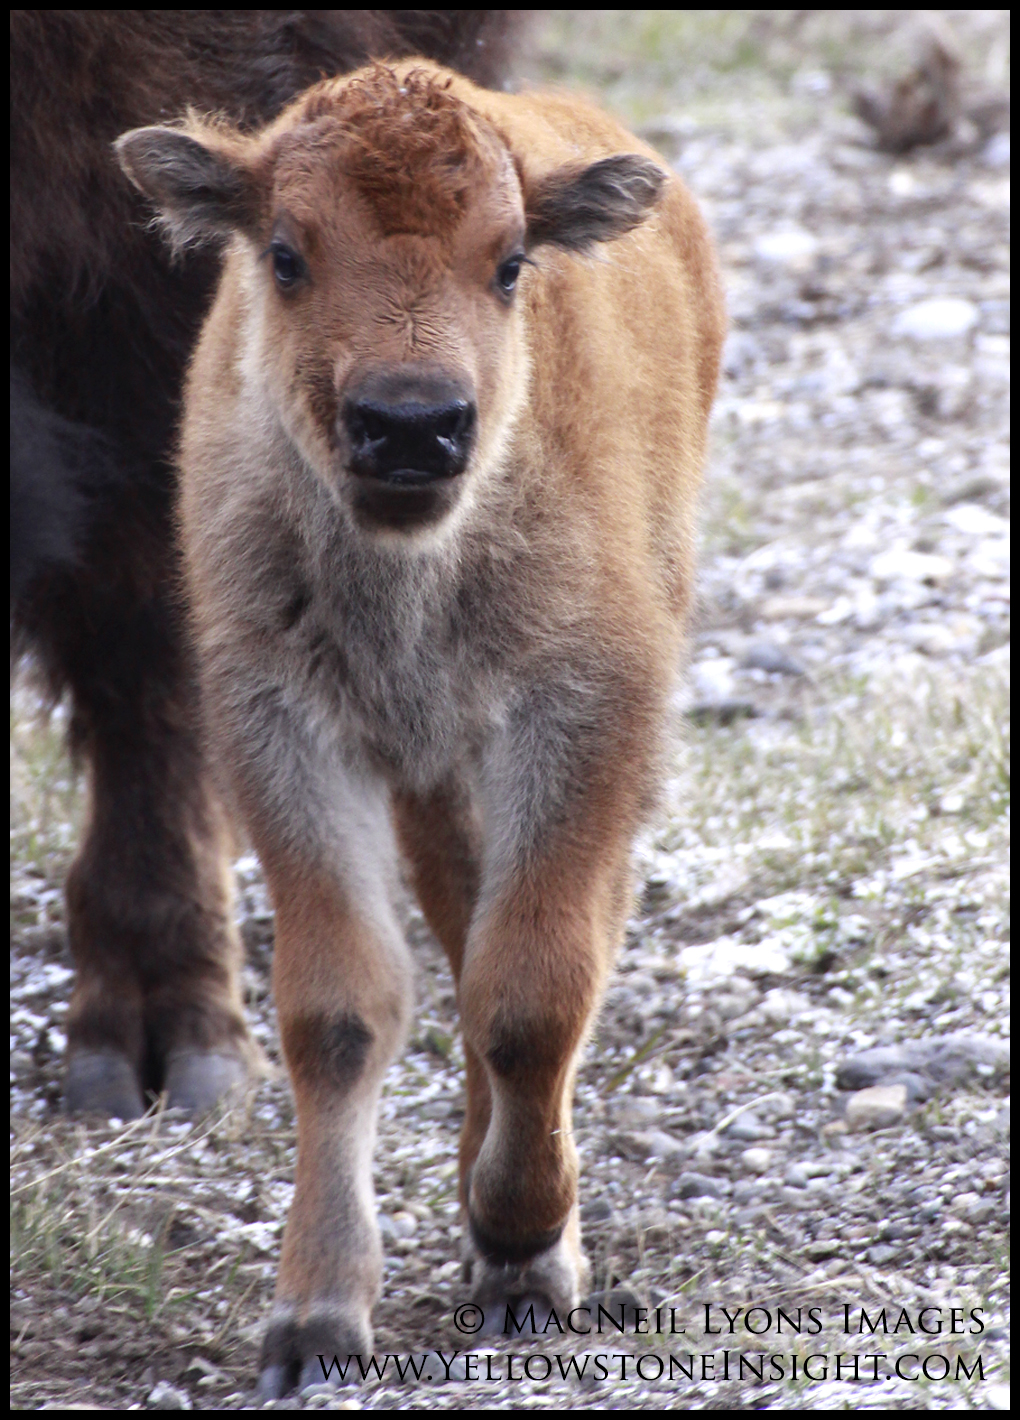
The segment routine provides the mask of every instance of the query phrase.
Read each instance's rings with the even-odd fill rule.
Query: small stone
[[[740,1180],[734,1184],[732,1196],[734,1203],[742,1207],[757,1200],[761,1194],[761,1185],[755,1180]]]
[[[972,329],[979,319],[979,309],[971,302],[958,297],[935,297],[909,307],[898,315],[893,325],[893,334],[923,341],[939,339],[958,338]]]
[[[907,1087],[902,1084],[873,1086],[853,1094],[847,1104],[846,1119],[848,1127],[853,1133],[884,1128],[900,1123],[906,1112],[908,1094]]]
[[[799,1166],[810,1181],[827,1178],[831,1176],[835,1168],[835,1161],[824,1159],[803,1161]]]
[[[976,1073],[981,1074],[981,1067],[987,1067],[995,1071],[1008,1069],[1010,1062],[1010,1043],[1002,1038],[975,1035],[959,1032],[921,1046],[924,1072],[938,1082],[961,1083]]]
[[[204,1357],[200,1355],[193,1355],[185,1371],[183,1379],[193,1382],[202,1383],[211,1383],[227,1380],[226,1375]]]
[[[805,668],[782,647],[770,642],[757,642],[747,647],[739,663],[741,669],[758,669],[769,673],[799,676],[805,674]]]
[[[898,1073],[885,1083],[892,1084],[903,1084],[907,1090],[908,1100],[912,1103],[921,1103],[927,1101],[935,1092],[935,1085],[931,1080],[922,1075],[909,1071]]]
[[[658,1121],[662,1112],[662,1104],[651,1096],[631,1095],[622,1098],[614,1107],[614,1119],[621,1128],[640,1128]]]
[[[684,1199],[703,1197],[720,1199],[726,1196],[726,1187],[722,1180],[688,1170],[679,1175],[670,1191],[672,1196]]]
[[[839,1254],[844,1246],[836,1239],[819,1239],[807,1245],[804,1250],[807,1257],[814,1262],[824,1261]]]
[[[665,1162],[684,1158],[687,1149],[681,1142],[660,1130],[650,1130],[615,1136],[613,1142],[626,1157],[640,1161],[650,1159]]]
[[[735,662],[731,657],[720,657],[699,662],[692,668],[692,678],[696,694],[699,700],[712,703],[717,703],[734,697],[735,688],[732,674]]]
[[[759,613],[765,621],[801,620],[815,618],[826,610],[828,602],[822,598],[806,596],[786,595],[769,597],[759,608]]]
[[[838,1088],[860,1090],[876,1084],[890,1075],[908,1067],[913,1057],[903,1046],[895,1045],[870,1049],[853,1055],[839,1065],[836,1074]]]
[[[301,1398],[306,1401],[316,1399],[330,1399],[337,1393],[334,1386],[322,1383],[314,1383],[306,1386],[300,1392]]]
[[[760,1147],[752,1147],[742,1152],[741,1159],[745,1167],[751,1172],[761,1175],[767,1171],[771,1162],[772,1154],[769,1149]]]
[[[905,1083],[912,1098],[927,1098],[923,1091],[930,1088],[927,1082],[960,1084],[983,1069],[1000,1070],[1008,1068],[1010,1061],[1010,1044],[999,1038],[959,1032],[935,1040],[907,1042],[897,1045],[878,1047],[858,1053],[841,1062],[836,1073],[836,1084],[843,1089],[860,1089],[876,1083]]]
[[[164,1381],[160,1381],[153,1387],[147,1398],[147,1407],[162,1410],[192,1410],[192,1404],[187,1394]]]
[[[740,1115],[728,1125],[723,1132],[727,1138],[749,1142],[755,1141],[771,1137],[773,1132],[769,1127],[765,1125],[750,1111]]]
[[[894,1246],[883,1244],[877,1244],[867,1250],[867,1261],[876,1266],[885,1266],[892,1262],[899,1254],[899,1249]]]
[[[611,1205],[604,1199],[595,1199],[581,1207],[580,1214],[582,1221],[589,1223],[607,1222],[612,1216],[613,1211]]]
[[[817,1200],[814,1195],[809,1193],[806,1187],[792,1187],[784,1184],[779,1187],[777,1196],[780,1201],[791,1207],[800,1209],[807,1208],[814,1209]]]
[[[417,1230],[418,1220],[410,1212],[402,1211],[393,1215],[392,1223],[397,1236],[405,1239],[413,1236]]]
[[[995,1202],[973,1191],[965,1191],[953,1198],[950,1206],[953,1212],[961,1215],[971,1223],[982,1223],[989,1220],[997,1211],[997,1206]]]
[[[772,264],[784,265],[798,272],[810,269],[819,247],[818,239],[812,233],[800,228],[782,230],[762,233],[754,240],[754,251],[759,260]]]
[[[901,581],[916,582],[939,582],[947,580],[954,572],[954,564],[949,558],[935,554],[923,553],[906,548],[898,548],[877,554],[869,563],[869,573],[874,580],[881,583]]]
[[[776,1024],[783,1024],[812,1007],[810,1000],[797,992],[776,987],[768,991],[763,998],[758,1009],[769,1022]]]
[[[800,1189],[807,1189],[809,1178],[806,1170],[802,1164],[792,1164],[787,1170],[784,1177],[784,1183],[790,1187]]]
[[[901,634],[905,642],[928,656],[940,656],[953,651],[959,643],[959,638],[951,628],[937,623],[927,623],[921,622],[902,628]]]
[[[941,520],[965,534],[981,537],[1004,537],[1010,534],[1010,522],[975,503],[959,502],[944,514]]]

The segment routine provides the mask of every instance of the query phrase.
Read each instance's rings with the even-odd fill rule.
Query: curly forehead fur
[[[383,64],[377,64],[354,80],[327,80],[309,92],[290,115],[305,127],[291,133],[290,152],[305,146],[336,151],[336,160],[374,211],[384,236],[405,233],[440,235],[454,228],[465,212],[471,190],[506,159],[495,131],[449,91],[449,80],[435,77],[424,71],[412,71],[401,79]]]

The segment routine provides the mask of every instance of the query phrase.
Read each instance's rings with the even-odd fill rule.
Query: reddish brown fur
[[[322,118],[321,137],[342,143],[342,166],[370,206],[384,236],[405,233],[436,236],[453,228],[465,212],[469,192],[482,176],[477,130],[473,131],[463,107],[443,85],[437,85],[429,74],[410,72],[402,84],[388,67],[379,64],[343,90],[339,97],[327,91],[313,91],[301,116],[308,123]]]
[[[254,137],[193,121],[183,130],[141,130],[120,140],[122,163],[155,200],[177,242],[232,231],[221,287],[191,367],[182,442],[182,529],[212,732],[277,905],[276,987],[281,1033],[299,1107],[299,1171],[264,1358],[265,1394],[316,1378],[316,1353],[365,1350],[381,1274],[369,1169],[376,1098],[411,1004],[406,954],[390,901],[394,826],[425,913],[451,959],[464,1031],[468,1094],[459,1179],[475,1299],[500,1321],[505,1300],[529,1295],[569,1309],[584,1286],[571,1110],[574,1073],[628,914],[630,844],[651,803],[693,577],[693,512],[724,325],[710,242],[689,194],[649,152],[604,116],[573,98],[490,94],[422,60],[322,84]],[[404,522],[393,516],[409,477],[422,496]],[[461,450],[453,473],[437,457],[441,442]],[[388,157],[379,171],[365,157],[380,144]]]

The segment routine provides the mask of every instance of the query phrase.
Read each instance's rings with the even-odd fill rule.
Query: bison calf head
[[[192,116],[180,126],[129,131],[116,143],[120,165],[157,208],[160,220],[175,247],[211,240],[229,241],[225,274],[239,334],[232,377],[245,383],[254,422],[273,412],[294,446],[364,532],[407,534],[446,523],[469,489],[499,465],[528,385],[527,332],[517,288],[528,281],[529,252],[546,243],[576,252],[620,236],[641,223],[659,195],[664,176],[651,160],[627,153],[585,166],[553,169],[532,180],[493,124],[453,92],[453,76],[422,60],[394,67],[378,64],[346,78],[322,81],[256,136]]]

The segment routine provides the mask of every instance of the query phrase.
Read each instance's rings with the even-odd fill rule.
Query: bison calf
[[[569,1308],[584,1284],[571,1113],[573,1078],[629,908],[631,840],[649,808],[691,589],[694,509],[724,322],[710,242],[691,197],[653,154],[589,106],[567,97],[492,94],[426,61],[407,61],[320,83],[253,137],[214,121],[131,131],[118,142],[121,165],[154,203],[172,243],[227,242],[222,282],[190,369],[180,449],[184,551],[214,754],[263,863],[276,908],[275,996],[299,1116],[297,1181],[263,1361],[264,1394],[321,1376],[317,1353],[367,1353],[382,1264],[370,1180],[376,1109],[383,1074],[403,1038],[412,996],[407,952],[391,902],[398,844],[456,977],[467,1064],[467,1107],[459,1160],[473,1297],[485,1309],[526,1297]]]

